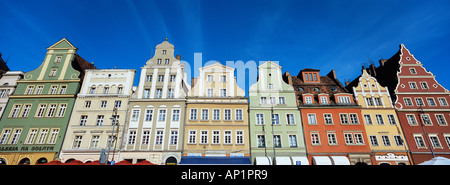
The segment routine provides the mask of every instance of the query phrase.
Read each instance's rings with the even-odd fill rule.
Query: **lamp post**
[[[107,157],[107,161],[109,158],[109,157],[111,146],[113,142],[114,139],[114,144],[116,139],[115,140],[114,133],[115,128],[116,124],[118,129],[119,127],[119,126],[117,118],[117,109],[115,106],[113,110],[113,115],[109,118],[112,120],[112,124],[113,128],[112,129],[111,138],[109,143]],[[114,145],[113,153],[112,162],[114,159],[115,151],[115,147]],[[104,164],[107,165],[107,162]]]

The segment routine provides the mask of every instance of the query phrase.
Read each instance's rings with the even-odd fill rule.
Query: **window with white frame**
[[[316,115],[314,114],[307,114],[308,119],[308,123],[313,125],[317,124],[316,117]]]
[[[312,97],[310,96],[305,96],[305,104],[312,104],[313,102],[312,101]]]
[[[130,130],[128,136],[128,145],[134,145],[136,140],[136,130]]]
[[[227,76],[225,75],[220,75],[220,82],[227,82]]]
[[[435,114],[436,119],[439,125],[447,125],[447,123],[443,114]]]
[[[415,103],[416,101],[417,106],[424,106],[424,103],[422,98],[415,98]]]
[[[438,147],[442,147],[442,146],[437,135],[430,135],[429,137],[432,145],[434,148]]]
[[[275,105],[276,103],[276,97],[269,97],[270,103],[270,104]]]
[[[410,89],[417,89],[417,87],[416,82],[409,82],[409,85]]]
[[[379,146],[378,139],[377,141],[377,136],[373,135],[370,135],[369,138],[372,146]]]
[[[414,137],[416,144],[418,148],[425,147],[426,147],[426,146],[423,139],[422,135],[414,135]]]
[[[156,89],[156,97],[154,98],[162,98],[162,89]]]
[[[131,121],[135,121],[134,122],[138,121],[140,112],[140,110],[132,110],[132,112]]]
[[[34,86],[28,86],[26,91],[26,95],[31,95],[33,92]]]
[[[80,124],[78,125],[82,126],[85,126],[87,121],[88,116],[86,115],[82,115],[80,119]]]
[[[29,134],[25,143],[26,144],[33,144],[35,138],[37,133],[37,129],[30,129]]]
[[[346,114],[339,114],[340,118],[341,124],[349,124],[348,117],[348,115]]]
[[[274,147],[281,148],[282,147],[281,140],[281,135],[274,135],[273,141],[274,139],[273,144],[274,142]]]
[[[431,119],[430,118],[428,114],[421,114],[421,117],[424,125],[432,125]]]
[[[19,113],[22,105],[14,105],[14,106],[10,114],[10,117],[14,118],[19,116]]]
[[[279,114],[272,114],[272,125],[279,125],[280,124],[279,119]]]
[[[169,81],[172,82],[174,82],[176,79],[176,75],[170,75]]]
[[[428,84],[427,86],[427,82],[420,82],[421,88],[424,89],[429,89]]]
[[[214,131],[211,132],[213,132],[212,137],[212,144],[220,144],[220,131],[216,131],[218,130]]]
[[[224,120],[229,121],[230,121],[232,117],[231,113],[231,109],[224,109]]]
[[[190,120],[197,120],[197,109],[190,109]]]
[[[349,115],[351,123],[352,124],[359,124],[359,122],[357,114],[351,113]]]
[[[148,145],[150,140],[150,130],[143,130],[141,141],[141,145]]]
[[[406,106],[413,106],[413,104],[411,98],[403,98],[405,105]]]
[[[170,139],[170,145],[176,145],[178,142],[178,131],[174,130],[172,132],[171,130]]]
[[[344,137],[346,144],[353,144],[353,135],[350,133],[346,133],[345,132]]]
[[[56,94],[58,86],[51,86],[50,93],[48,93],[52,95]]]
[[[334,133],[327,133],[328,143],[330,145],[337,145],[336,134]]]
[[[224,131],[224,144],[232,144],[232,132],[230,131]]]
[[[243,110],[241,109],[236,109],[235,112],[235,120],[240,121],[244,120],[243,119]]]
[[[214,75],[207,75],[207,82],[214,82]]]
[[[172,112],[172,121],[179,121],[180,119],[180,110],[178,109],[173,109]]]
[[[107,101],[101,101],[101,106],[99,107],[104,108],[107,106]]]
[[[207,89],[207,97],[213,97],[214,95],[214,89]]]
[[[387,135],[383,135],[381,136],[382,140],[384,146],[391,146],[391,143],[389,137]]]
[[[243,131],[236,131],[236,144],[244,144],[244,136]]]
[[[3,133],[0,139],[0,144],[6,144],[6,143],[11,131],[11,129],[5,129],[3,132]]]
[[[436,104],[434,100],[434,98],[426,98],[427,102],[429,106],[436,106]]]
[[[408,114],[406,115],[408,123],[411,125],[417,125],[417,123],[415,115],[411,114]]]
[[[383,118],[381,114],[376,114],[375,117],[376,117],[377,125],[384,125],[384,123]]]
[[[374,105],[373,101],[371,97],[367,98],[365,98],[366,100],[367,105],[369,106],[373,106]]]
[[[371,119],[371,116],[369,114],[365,114],[363,115],[364,119],[366,125],[373,125],[373,123]]]
[[[202,109],[201,112],[201,120],[205,121],[209,120],[209,109]]]
[[[46,104],[40,104],[38,110],[36,114],[36,117],[43,117],[46,107]]]
[[[153,110],[147,110],[149,109],[145,110],[145,117],[144,121],[148,122],[151,121],[152,121],[153,114]]]
[[[355,133],[354,135],[355,139],[355,144],[364,144],[364,142],[363,135],[359,133]]]
[[[387,117],[390,125],[396,125],[396,121],[394,115],[392,114],[388,114]]]
[[[328,104],[328,100],[327,96],[320,96],[321,105],[322,104]]]
[[[379,106],[383,106],[382,103],[381,98],[377,97],[375,97],[374,100],[375,101],[375,105]]]
[[[72,148],[76,148],[75,149],[80,147],[81,145],[82,140],[82,136],[80,135],[76,135],[74,138],[74,139],[73,143]]]
[[[208,144],[208,132],[209,131],[204,130],[200,131],[200,144]]]
[[[174,89],[170,88],[168,90],[167,98],[174,98]]]
[[[285,97],[279,97],[279,104],[286,104],[285,99]]]
[[[220,89],[220,97],[226,97],[227,96],[227,92],[226,89]]]
[[[98,115],[97,118],[96,126],[102,126],[104,119],[104,115]]]
[[[220,109],[213,109],[213,121],[219,121],[220,119]]]
[[[319,133],[312,133],[310,134],[311,136],[311,141],[312,145],[320,145],[320,142]]]
[[[338,96],[338,100],[339,104],[350,104],[351,102],[351,100],[349,96]]]
[[[441,106],[448,106],[448,104],[445,98],[438,98],[438,101]]]
[[[263,105],[267,104],[267,98],[265,97],[261,97],[260,100],[260,104],[264,104]]]
[[[296,135],[289,135],[289,146],[292,148],[298,147],[297,143],[297,139]]]
[[[164,137],[163,132],[162,130],[157,130],[156,132],[155,145],[162,145],[163,141],[163,135]]]
[[[333,114],[330,114],[326,113],[328,114],[323,114],[324,118],[324,123],[327,125],[333,124],[332,115]]]
[[[22,129],[16,129],[14,132],[14,133],[11,139],[10,144],[17,144],[17,142],[19,138],[22,131]]]
[[[159,112],[158,117],[158,121],[165,121],[166,119],[166,110],[164,109],[160,109]]]
[[[396,144],[396,146],[404,146],[404,143],[402,138],[400,138],[402,137],[398,135],[394,135],[394,140]]]
[[[163,82],[164,80],[164,75],[158,75],[158,82]]]
[[[256,124],[259,125],[263,125],[264,123],[264,118],[263,114],[256,114]]]
[[[286,114],[287,124],[288,125],[295,125],[295,121],[294,114]]]

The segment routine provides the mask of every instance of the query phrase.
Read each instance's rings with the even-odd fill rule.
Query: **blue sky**
[[[204,64],[210,60],[217,60],[224,64],[228,61],[279,61],[283,72],[287,70],[295,76],[302,68],[316,68],[321,70],[321,75],[325,75],[334,68],[340,81],[352,80],[361,74],[361,65],[368,65],[371,59],[378,67],[378,59],[389,58],[397,52],[402,42],[425,67],[435,75],[439,83],[448,89],[450,86],[448,70],[450,66],[447,56],[450,50],[450,5],[450,1],[368,1],[362,0],[348,1],[344,0],[324,1],[279,0],[275,1],[261,0],[254,1],[220,0],[144,0],[140,1],[124,0],[80,0],[74,1],[24,0],[0,0],[0,50],[10,69],[28,72],[37,68],[44,59],[47,47],[65,37],[79,49],[78,54],[101,69],[117,67],[123,69],[136,69],[137,73],[134,84],[137,85],[140,69],[153,54],[154,47],[168,37],[170,42],[175,45],[175,53],[181,55],[183,60],[192,64],[195,52],[201,52]],[[246,83],[245,92],[256,80],[256,76],[252,76]]]

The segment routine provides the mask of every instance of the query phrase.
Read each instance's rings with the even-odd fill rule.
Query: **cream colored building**
[[[180,164],[243,164],[232,160],[237,159],[246,159],[250,165],[250,162],[248,118],[248,99],[242,89],[238,87],[234,75],[234,68],[228,67],[217,62],[217,63],[200,68],[200,76],[192,79],[192,88],[187,99],[187,111],[184,138],[183,158]],[[223,161],[213,161],[209,157],[226,157],[219,159]]]
[[[126,141],[125,146],[122,152],[121,159],[127,160],[135,163],[143,160],[147,160],[155,164],[178,164],[181,158],[183,130],[186,100],[185,98],[190,88],[186,81],[186,74],[184,70],[185,64],[180,61],[179,54],[176,59],[174,56],[174,46],[166,40],[156,46],[153,58],[149,59],[141,69],[139,84],[135,93],[130,100],[130,107],[126,132]]]
[[[136,69],[87,69],[81,89],[77,97],[67,130],[60,156],[62,162],[72,159],[88,162],[99,160],[101,149],[110,150],[109,161],[113,160],[118,161],[119,150],[121,146],[120,141],[122,141],[122,130],[126,123],[126,117],[129,100],[131,96],[134,77]],[[113,111],[117,109],[117,114]]]
[[[364,68],[362,74],[346,87],[353,92],[359,105],[362,106],[361,111],[363,118],[367,136],[372,154],[371,153],[372,164],[389,164],[393,165],[400,164],[410,164],[408,153],[408,149],[395,109],[392,104],[389,92],[387,88],[380,85],[375,78],[370,75]]]

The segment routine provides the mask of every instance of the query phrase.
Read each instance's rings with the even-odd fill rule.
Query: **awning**
[[[290,157],[276,157],[275,164],[278,165],[292,165],[292,163]]]
[[[309,162],[306,156],[291,156],[292,161],[293,165],[309,165]]]
[[[251,162],[249,157],[182,157],[180,163],[178,164],[183,165],[251,165]]]
[[[349,159],[345,156],[330,156],[331,159],[334,165],[350,165],[350,163]]]
[[[313,156],[313,160],[316,166],[317,165],[332,165],[332,163],[329,157],[327,156]]]
[[[272,165],[272,162],[270,157],[255,157],[256,166],[257,165]]]

